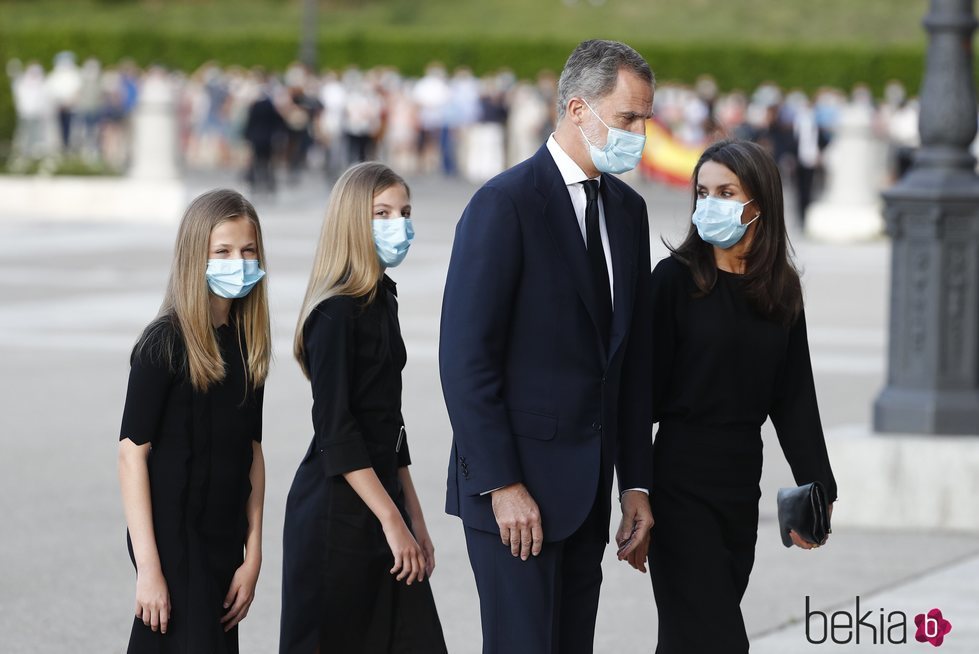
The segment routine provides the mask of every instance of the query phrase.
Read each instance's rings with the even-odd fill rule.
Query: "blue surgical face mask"
[[[394,268],[403,261],[414,238],[414,231],[411,219],[403,217],[396,217],[387,219],[373,219],[372,224],[373,233],[377,255],[382,265],[387,268]]]
[[[760,213],[747,223],[741,224],[742,208],[754,200],[743,203],[733,200],[718,198],[709,196],[697,199],[696,208],[692,217],[693,224],[697,227],[700,237],[706,242],[723,249],[730,248],[741,240],[749,225],[760,216]]]
[[[598,148],[589,141],[583,130],[579,128],[589,148],[590,155],[593,163],[599,172],[616,174],[626,172],[636,167],[641,159],[646,139],[645,134],[641,135],[617,128],[613,128],[607,125],[582,97],[582,101],[608,130],[607,142],[603,148]]]
[[[266,274],[259,266],[258,259],[209,259],[205,274],[210,290],[218,296],[229,299],[235,299],[245,297],[252,289]]]

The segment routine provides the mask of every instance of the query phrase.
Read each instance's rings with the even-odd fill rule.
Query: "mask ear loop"
[[[581,99],[595,117],[609,130],[611,129],[594,109],[590,105],[583,97]],[[579,128],[580,130],[580,125]]]
[[[581,101],[586,105],[591,113],[605,126],[609,133],[611,132],[611,128],[606,124],[585,99],[581,97]],[[581,125],[577,125],[579,131],[588,145],[597,149],[601,149],[592,143],[582,128]]]
[[[747,223],[743,223],[744,226],[747,227],[757,220],[762,215],[759,210],[759,213]],[[742,204],[742,207],[744,207],[753,202],[755,202],[753,198]]]

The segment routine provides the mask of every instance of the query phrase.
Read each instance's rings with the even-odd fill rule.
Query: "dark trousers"
[[[253,155],[250,168],[248,172],[248,180],[251,186],[253,192],[259,192],[266,191],[272,194],[276,189],[276,182],[272,159],[273,153],[271,143],[265,144],[253,143]]]
[[[799,225],[804,227],[805,223],[806,211],[812,200],[816,169],[800,165],[796,167],[797,193],[797,208],[799,215]]]
[[[512,555],[509,546],[503,545],[499,533],[490,533],[466,527],[465,531],[469,555],[479,594],[484,654],[590,654],[593,650],[594,635],[602,578],[601,563],[608,536],[608,522],[597,501],[582,526],[565,541],[545,543],[539,556],[524,561]]]

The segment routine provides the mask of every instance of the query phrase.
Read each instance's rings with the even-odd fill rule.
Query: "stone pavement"
[[[128,559],[116,473],[116,443],[127,378],[128,352],[143,326],[155,315],[165,284],[176,224],[141,223],[135,206],[132,221],[121,223],[67,223],[19,220],[0,209],[0,538],[0,653],[13,654],[44,652],[116,653],[124,651],[133,603],[134,575]],[[777,653],[804,651],[915,651],[913,616],[939,607],[954,626],[942,652],[979,652],[979,534],[837,529],[828,546],[812,553],[781,547],[773,509],[775,491],[792,481],[772,431],[765,428],[767,454],[756,564],[743,607],[754,651]],[[413,471],[437,550],[438,568],[432,581],[451,653],[468,654],[480,651],[478,607],[460,524],[442,511],[450,431],[438,384],[437,347],[440,298],[455,221],[475,187],[462,182],[424,179],[412,181],[417,239],[406,262],[391,274],[399,282],[402,327],[409,351],[403,409],[412,439]],[[291,338],[328,192],[311,180],[277,199],[256,202],[266,233],[276,359],[267,387],[264,437],[267,471],[264,566],[256,601],[240,632],[243,654],[273,653],[277,646],[283,507],[293,473],[311,437],[309,388],[290,356]],[[869,421],[871,402],[884,380],[889,246],[883,241],[857,246],[819,245],[796,239],[798,259],[804,271],[812,354],[824,424],[829,432]],[[597,653],[654,650],[657,619],[649,579],[616,562],[609,547],[596,642]],[[803,622],[807,595],[815,611],[853,610],[858,594],[862,611],[904,611],[910,624],[908,645],[871,645],[865,628],[860,646],[808,645]],[[655,261],[666,253],[658,235],[675,239],[684,232],[690,203],[686,193],[640,184],[650,206]],[[234,179],[195,178],[193,193]],[[837,511],[846,511],[847,488],[841,488]]]

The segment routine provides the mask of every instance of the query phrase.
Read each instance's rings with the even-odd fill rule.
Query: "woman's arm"
[[[770,416],[784,454],[797,484],[801,485],[814,481],[821,481],[828,495],[830,517],[837,497],[837,486],[830,464],[819,414],[809,348],[804,310],[790,329],[786,357],[779,375],[778,391]],[[793,530],[790,535],[795,545],[808,550],[821,545],[805,542]]]
[[[138,445],[128,438],[119,441],[118,468],[123,506],[136,564],[137,574],[135,615],[154,631],[167,632],[170,614],[170,600],[156,544],[153,520],[147,459],[150,449],[149,443]]]
[[[394,567],[390,570],[391,574],[397,574],[397,581],[405,580],[409,586],[414,580],[423,581],[426,573],[426,561],[424,552],[407,526],[397,507],[381,483],[373,468],[364,468],[344,473],[343,476],[380,522],[394,558]]]
[[[814,481],[820,481],[824,486],[831,504],[837,499],[837,487],[829,460],[817,402],[804,311],[790,330],[785,358],[778,376],[776,396],[769,413],[782,449],[797,484],[801,485]]]
[[[424,552],[425,556],[425,570],[429,578],[433,573],[435,565],[434,545],[427,529],[419,499],[411,477],[410,471],[407,466],[399,467],[398,474],[404,492],[406,509],[411,522],[411,529],[416,540]]]
[[[245,558],[243,564],[236,570],[223,604],[227,612],[220,620],[227,632],[246,617],[254,598],[262,561],[262,532],[265,486],[265,464],[261,442],[252,441],[253,459],[249,475],[251,490],[246,506],[246,513],[248,524],[245,549]]]

